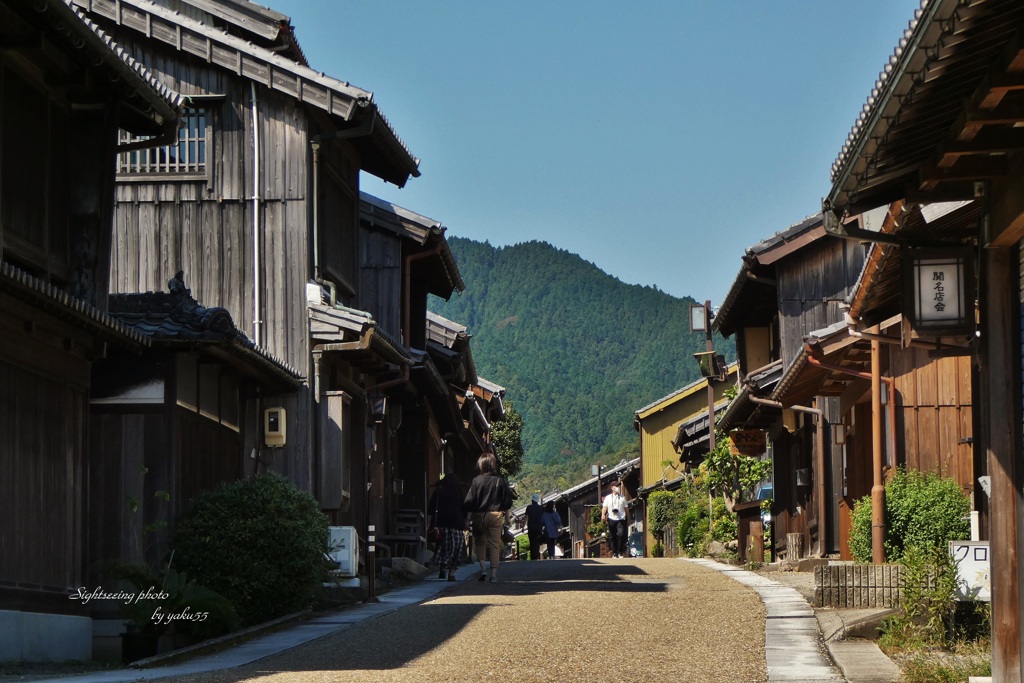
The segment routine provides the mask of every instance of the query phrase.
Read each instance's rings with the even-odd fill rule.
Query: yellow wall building
[[[639,433],[641,478],[639,496],[643,501],[645,555],[650,556],[655,540],[651,533],[646,502],[649,492],[661,489],[670,490],[680,485],[688,458],[692,462],[694,456],[708,452],[708,379],[702,379],[674,392],[635,412],[634,426]],[[715,396],[715,413],[720,414],[729,403],[724,394],[727,388],[736,384],[738,365],[734,363],[728,366],[725,381],[713,381]]]

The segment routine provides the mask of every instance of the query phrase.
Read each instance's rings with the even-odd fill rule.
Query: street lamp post
[[[718,375],[718,363],[714,351],[711,325],[713,317],[710,299],[706,300],[703,305],[697,304],[690,304],[690,321],[691,333],[702,331],[706,334],[706,353],[696,355],[701,366],[701,371],[707,381],[708,407],[709,453],[713,452],[716,444],[715,431],[715,415],[714,410],[715,398],[712,378]]]
[[[592,475],[597,477],[597,505],[599,510],[602,509],[601,486],[601,476],[602,464],[596,464],[591,467]],[[598,556],[600,556],[600,552],[598,549]],[[591,522],[587,522],[588,526]],[[601,547],[599,543],[597,547]]]

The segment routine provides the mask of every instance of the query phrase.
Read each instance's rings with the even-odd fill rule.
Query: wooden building
[[[655,542],[648,514],[647,502],[649,494],[656,490],[673,490],[679,487],[688,471],[698,465],[707,453],[710,443],[708,427],[708,379],[704,378],[690,384],[634,412],[633,426],[639,432],[640,448],[640,479],[634,511],[643,522],[645,556],[649,556]],[[735,385],[739,366],[735,363],[729,365],[725,381],[713,381],[715,396],[715,417],[717,422],[728,405],[724,389]]]
[[[255,344],[306,379],[295,391],[261,399],[285,420],[286,441],[270,450],[257,432],[243,434],[243,451],[261,453],[261,463],[314,494],[333,524],[355,526],[361,534],[385,536],[406,525],[398,511],[425,510],[429,472],[439,467],[448,417],[418,398],[424,386],[417,381],[426,351],[426,301],[431,293],[445,298],[464,287],[439,223],[359,192],[361,171],[402,187],[419,165],[374,103],[373,94],[310,68],[298,44],[288,17],[244,0],[180,0],[173,10],[150,0],[73,0],[123,41],[133,56],[189,98],[177,138],[150,152],[121,155],[118,164],[111,277],[117,292],[158,290],[173,271],[187,271],[196,300],[226,310]],[[443,381],[437,390],[452,391]]]
[[[747,376],[739,395],[722,420],[723,428],[759,428],[769,432],[773,464],[774,498],[772,510],[774,549],[778,556],[833,555],[850,560],[849,540],[853,504],[871,493],[874,485],[871,380],[871,338],[880,343],[880,371],[886,391],[879,416],[882,432],[881,477],[897,466],[954,477],[969,494],[974,487],[973,417],[970,366],[963,347],[949,342],[941,355],[920,341],[906,348],[901,339],[902,320],[890,305],[877,336],[850,321],[849,308],[859,317],[866,301],[874,301],[884,262],[888,263],[890,294],[899,291],[899,278],[892,284],[893,260],[875,248],[869,259],[863,243],[826,234],[820,217],[814,217],[749,250],[740,274],[715,325],[725,334],[736,333],[741,363],[755,364],[775,358],[761,378]],[[848,231],[883,222],[883,215],[879,213],[848,218]],[[768,339],[780,349],[776,357],[764,343]],[[938,220],[938,228],[955,220],[954,215]]]
[[[255,343],[311,379],[314,373],[306,300],[307,284],[316,283],[331,290],[331,301],[361,309],[358,254],[359,173],[364,170],[401,186],[417,171],[414,159],[373,103],[372,94],[309,68],[285,16],[239,0],[180,2],[176,11],[147,0],[75,0],[93,19],[105,27],[164,83],[179,90],[190,101],[177,135],[167,146],[119,157],[111,270],[112,290],[123,292],[158,291],[178,269],[188,273],[194,297],[206,305],[225,308]],[[315,462],[315,401],[308,384],[282,403],[287,422],[287,443],[275,452],[271,467],[292,479],[302,489],[314,491],[320,463]]]
[[[824,204],[829,229],[840,235],[894,246],[903,264],[913,264],[927,247],[967,248],[979,276],[976,289],[965,283],[965,291],[976,296],[977,334],[968,336],[976,406],[972,439],[989,480],[987,537],[990,541],[992,612],[992,680],[1010,683],[1024,681],[1021,653],[1021,625],[1024,608],[1020,587],[1024,573],[1020,560],[1024,531],[1020,521],[1024,475],[1021,366],[1022,278],[1021,241],[1024,237],[1024,155],[1024,140],[1017,134],[1022,123],[1020,75],[1024,64],[1020,28],[1024,20],[1024,5],[1013,0],[932,0],[921,5],[864,106],[832,168],[832,186]],[[857,303],[860,317],[853,320],[861,330],[885,323],[892,298],[905,319],[915,315],[913,304],[902,300],[900,287],[879,278],[868,285],[873,301]],[[976,211],[960,210],[943,229],[913,219],[915,208],[969,201],[978,203]],[[844,230],[846,218],[891,205],[884,230],[869,234]],[[942,344],[943,339],[912,326],[899,336]],[[953,392],[948,381],[938,402],[941,407]]]
[[[90,585],[102,585],[105,578],[96,573],[100,565],[111,560],[143,561],[155,567],[165,560],[166,540],[175,518],[197,494],[258,471],[271,453],[265,445],[246,452],[243,446],[263,433],[263,402],[295,391],[303,377],[255,345],[235,325],[225,308],[206,308],[193,299],[180,272],[169,283],[169,291],[112,295],[109,300],[109,315],[151,341],[143,354],[116,350],[94,365],[89,418],[89,453],[96,465],[90,470],[88,523],[91,531],[87,549]]]
[[[69,598],[85,585],[91,531],[88,512],[94,503],[88,483],[102,465],[90,455],[88,405],[94,363],[108,352],[122,349],[140,353],[149,339],[106,314],[114,170],[119,128],[154,137],[175,129],[181,97],[159,83],[84,16],[62,0],[2,0],[0,30],[6,48],[0,56],[0,207],[0,323],[4,340],[0,352],[0,421],[6,445],[0,452],[0,630],[0,660],[90,659],[92,651],[92,625],[85,604]]]
[[[793,559],[811,554],[821,556],[837,552],[836,502],[834,493],[841,470],[824,436],[830,422],[839,420],[840,410],[837,401],[825,399],[783,405],[772,397],[784,370],[802,349],[807,333],[843,321],[842,306],[861,270],[865,249],[855,243],[826,235],[820,214],[808,218],[747,249],[740,271],[712,324],[715,330],[727,337],[736,334],[741,390],[721,421],[721,430],[760,429],[767,433],[773,465],[773,556]]]
[[[360,310],[329,299],[319,287],[311,287],[309,305],[316,379],[315,394],[321,407],[319,493],[324,508],[336,523],[351,523],[364,515],[381,539],[394,545],[393,552],[422,560],[425,550],[424,525],[430,483],[438,480],[446,457],[455,459],[462,470],[467,470],[480,452],[467,450],[457,438],[465,428],[461,403],[476,377],[467,335],[452,332],[452,349],[432,336],[437,323],[426,309],[428,294],[447,298],[464,286],[439,222],[363,193],[360,200],[359,255]],[[356,484],[367,481],[369,492],[364,499]]]

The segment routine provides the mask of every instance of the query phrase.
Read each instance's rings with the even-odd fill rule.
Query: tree
[[[766,478],[771,470],[771,461],[731,454],[728,435],[716,431],[715,448],[698,468],[697,482],[699,487],[710,494],[722,496],[730,513],[734,508],[735,504],[739,502],[744,493],[752,493],[757,484]]]
[[[521,437],[523,426],[523,418],[515,409],[513,403],[510,401],[505,404],[505,416],[503,420],[497,421],[492,424],[492,438],[495,452],[499,461],[501,475],[510,481],[521,471],[523,463],[523,449]]]

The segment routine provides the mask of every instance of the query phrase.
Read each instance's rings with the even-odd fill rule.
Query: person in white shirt
[[[627,515],[626,500],[619,492],[619,486],[617,482],[612,484],[610,493],[604,497],[602,508],[602,519],[608,523],[609,531],[609,545],[614,558],[625,557],[625,552],[627,536]]]

